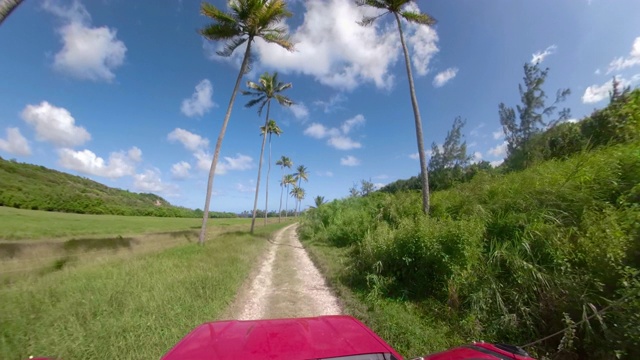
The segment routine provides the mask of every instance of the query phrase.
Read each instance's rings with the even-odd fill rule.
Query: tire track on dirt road
[[[293,224],[277,232],[268,246],[258,272],[251,281],[239,294],[230,312],[231,319],[246,320],[291,317],[303,317],[342,314],[337,298],[332,294],[325,281],[318,270],[314,265],[298,239],[297,232],[297,224]]]

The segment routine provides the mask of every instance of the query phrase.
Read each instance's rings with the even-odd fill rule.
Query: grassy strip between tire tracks
[[[440,322],[434,319],[424,317],[411,303],[369,297],[364,292],[359,292],[352,287],[347,286],[346,269],[348,259],[347,254],[348,249],[330,246],[322,242],[300,237],[301,240],[311,259],[325,277],[327,281],[340,300],[344,313],[355,317],[362,321],[401,354],[406,358],[412,358],[443,350],[463,344],[465,340],[445,323]],[[429,306],[428,303],[421,306]]]
[[[0,289],[0,359],[23,359],[32,356],[47,356],[65,359],[152,359],[160,357],[194,327],[201,323],[217,319],[233,300],[237,290],[262,252],[268,235],[290,223],[281,223],[258,228],[254,237],[245,232],[235,232],[222,235],[208,241],[203,248],[192,244],[174,248],[152,255],[142,256],[127,260],[115,260],[106,264],[73,267],[40,277],[34,276]]]

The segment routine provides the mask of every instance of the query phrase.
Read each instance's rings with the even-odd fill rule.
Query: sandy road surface
[[[241,320],[262,319],[288,317],[302,317],[341,314],[341,310],[335,297],[326,286],[325,281],[309,258],[299,241],[296,232],[297,224],[293,224],[277,232],[272,238],[259,264],[259,269],[240,292],[234,304],[228,314],[230,318]]]

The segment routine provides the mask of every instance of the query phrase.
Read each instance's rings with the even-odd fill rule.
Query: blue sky
[[[28,0],[0,26],[0,156],[84,176],[114,187],[159,194],[175,204],[195,208],[203,208],[208,165],[239,66],[240,51],[229,59],[214,55],[220,44],[204,42],[196,31],[209,21],[199,14],[199,1],[136,2],[123,0],[83,1],[52,1]],[[570,87],[572,94],[564,105],[570,107],[576,120],[605,105],[612,76],[619,76],[626,85],[640,84],[640,2],[636,0],[563,0],[520,1],[504,0],[418,0],[416,5],[439,21],[433,29],[406,26],[426,144],[442,142],[456,115],[466,119],[465,138],[473,157],[498,164],[505,156],[497,109],[500,102],[515,106],[524,63],[536,60],[551,68],[545,89],[551,97],[558,88]],[[349,187],[363,178],[381,185],[419,173],[413,116],[398,35],[389,16],[372,28],[360,28],[355,22],[364,12],[349,0],[301,0],[288,2],[294,16],[286,21],[298,51],[289,54],[273,45],[256,42],[254,69],[243,79],[255,81],[263,71],[278,71],[282,81],[294,83],[286,94],[298,104],[290,109],[273,106],[271,116],[285,132],[273,141],[273,161],[282,155],[290,156],[296,166],[302,164],[310,170],[309,182],[302,185],[308,195],[302,206],[313,205],[313,196],[322,195],[328,200],[347,196]],[[253,109],[243,108],[248,99],[239,94],[222,148],[220,172],[215,181],[211,210],[239,211],[252,209],[261,138],[258,129],[265,120]],[[278,209],[280,169],[272,167],[269,209]],[[264,207],[263,180],[259,205]],[[211,2],[225,8],[225,1]]]

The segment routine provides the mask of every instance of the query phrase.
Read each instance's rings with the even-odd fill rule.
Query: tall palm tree
[[[303,179],[306,183],[308,180],[308,174],[307,169],[304,165],[300,165],[296,168],[297,172],[295,174],[296,179],[298,182],[297,188],[301,189],[301,183]],[[297,203],[296,210],[296,216],[297,218],[298,210],[298,205],[300,204],[298,196],[295,196],[298,201]]]
[[[285,175],[282,182],[281,181],[281,185],[283,185],[286,187],[285,192],[290,195],[289,190],[289,186],[291,185],[295,186],[296,182],[297,182],[296,178],[294,174],[289,174]],[[285,206],[285,213],[288,218],[288,200],[289,196],[287,196]]]
[[[298,206],[305,197],[305,190],[299,186],[293,185],[293,187],[290,193],[292,197],[296,198],[297,203],[295,216],[297,217],[299,213],[299,208]]]
[[[276,44],[290,51],[294,50],[293,45],[288,39],[286,29],[279,25],[283,19],[292,15],[287,9],[284,0],[232,0],[228,2],[229,12],[225,12],[212,5],[205,2],[201,4],[201,14],[210,18],[214,21],[200,30],[200,34],[208,40],[217,41],[221,40],[226,41],[225,49],[217,53],[222,56],[229,56],[241,45],[246,43],[246,47],[241,65],[216,144],[208,178],[207,191],[203,215],[203,221],[199,237],[199,243],[204,244],[205,235],[215,171],[218,161],[222,143],[230,117],[241,79],[248,69],[251,55],[251,46],[256,38],[261,38],[267,42]]]
[[[285,178],[284,169],[286,168],[290,168],[294,165],[290,158],[283,155],[276,163],[276,165],[280,166],[282,170],[282,177],[280,185],[281,185],[281,193],[279,209],[279,222],[281,222],[282,212],[281,214],[282,202],[283,192],[285,185],[285,181],[284,183]]]
[[[274,120],[269,120],[266,127],[261,127],[261,131],[263,136],[268,135],[269,139],[269,152],[268,169],[266,181],[266,190],[265,211],[265,215],[264,224],[267,225],[268,203],[269,181],[270,175],[272,154],[271,141],[273,134],[280,136],[283,132],[278,126]]]
[[[13,11],[21,4],[23,0],[0,0],[0,25],[2,24],[11,13]]]
[[[323,196],[316,196],[314,199],[315,208],[319,208],[321,205],[325,204],[325,197]]]
[[[358,23],[364,27],[373,24],[378,18],[389,13],[394,15],[397,25],[404,54],[406,68],[409,84],[410,95],[414,114],[418,150],[420,161],[422,185],[423,207],[423,212],[428,215],[430,206],[429,201],[429,190],[427,166],[427,162],[424,147],[422,124],[421,118],[416,96],[409,55],[403,32],[401,18],[409,22],[427,26],[431,26],[435,24],[435,20],[430,15],[418,12],[407,10],[406,5],[415,2],[412,0],[357,0],[358,6],[369,6],[383,11],[380,15],[370,17],[366,16]]]
[[[247,87],[252,90],[242,91],[242,95],[248,95],[256,98],[249,101],[244,107],[250,107],[259,104],[258,111],[259,117],[266,104],[267,109],[264,128],[268,127],[271,100],[275,98],[280,105],[289,106],[293,104],[293,101],[280,93],[292,87],[292,83],[283,83],[279,82],[277,72],[272,75],[266,72],[260,76],[258,83],[247,81]],[[267,136],[263,136],[262,147],[259,164],[258,176],[256,184],[256,188],[251,228],[250,232],[253,233],[254,229],[257,207],[257,203],[259,191],[260,179],[263,157],[264,148]],[[269,167],[271,162],[269,160]]]

